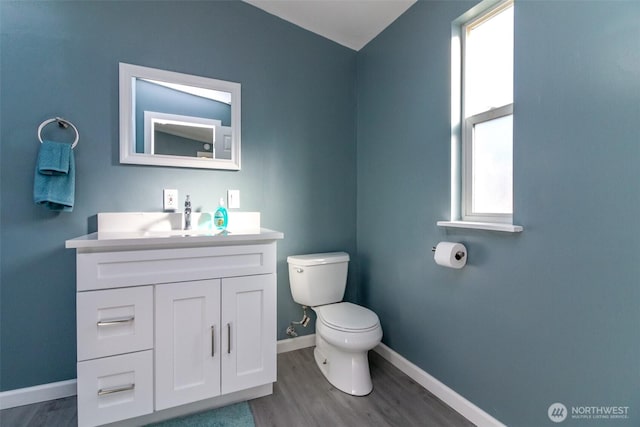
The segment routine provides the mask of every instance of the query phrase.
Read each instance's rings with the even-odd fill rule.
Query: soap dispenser
[[[224,199],[220,197],[219,206],[214,214],[214,224],[217,230],[223,231],[227,228],[228,222],[228,214],[227,210],[224,206]]]

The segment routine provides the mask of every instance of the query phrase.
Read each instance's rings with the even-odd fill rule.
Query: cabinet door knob
[[[99,389],[97,393],[99,397],[100,396],[116,393],[126,391],[133,390],[135,387],[135,383],[125,385],[108,388]]]
[[[130,317],[114,318],[115,319],[102,320],[97,322],[97,326],[109,326],[122,324],[126,323],[133,322],[135,318],[135,316],[128,316]]]
[[[227,351],[228,349],[228,354],[232,353],[231,352],[231,324],[229,323],[227,324],[228,340],[228,346]]]
[[[215,357],[215,325],[212,325],[211,328],[211,357]]]

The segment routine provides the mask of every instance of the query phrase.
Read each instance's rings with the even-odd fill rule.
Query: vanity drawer
[[[85,292],[77,293],[77,357],[79,361],[149,349],[153,347],[153,286],[148,286]]]
[[[152,350],[80,362],[76,365],[78,377],[77,387],[78,427],[94,426],[113,422],[146,414],[153,412],[153,363]]]
[[[224,246],[125,251],[81,253],[77,253],[77,287],[79,291],[199,280],[227,277],[274,273],[276,262],[276,243],[239,245]]]

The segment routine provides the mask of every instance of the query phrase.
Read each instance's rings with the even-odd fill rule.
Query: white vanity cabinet
[[[281,233],[263,229],[259,235],[226,237],[218,236],[153,238],[91,235],[67,241],[67,247],[77,249],[77,288],[78,426],[94,426],[125,420],[138,425],[270,394],[276,378],[276,240],[283,238]]]

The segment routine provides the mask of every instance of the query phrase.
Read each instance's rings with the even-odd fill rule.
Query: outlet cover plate
[[[164,211],[176,211],[178,208],[178,189],[163,189],[163,207]]]
[[[240,208],[240,190],[227,190],[227,207],[230,209],[236,209]]]

